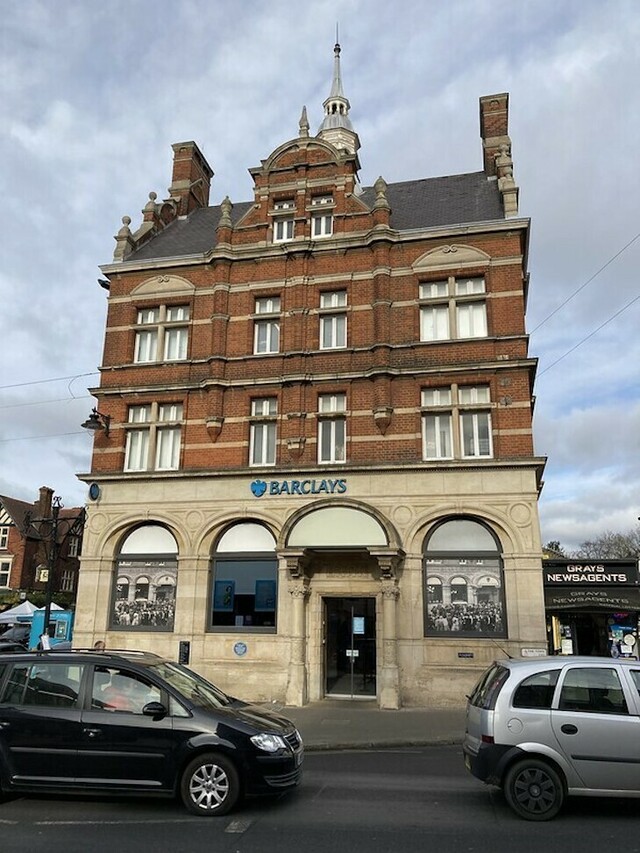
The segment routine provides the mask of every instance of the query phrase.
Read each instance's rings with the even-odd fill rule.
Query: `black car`
[[[227,814],[241,797],[283,792],[296,786],[302,777],[303,743],[293,723],[270,710],[232,698],[184,666],[146,652],[77,650],[64,652],[28,652],[0,655],[0,793],[75,793],[180,796],[187,809],[198,816]]]

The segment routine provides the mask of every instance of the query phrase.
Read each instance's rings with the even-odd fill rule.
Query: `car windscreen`
[[[179,693],[181,697],[196,707],[206,709],[216,709],[230,705],[233,700],[212,684],[194,672],[179,664],[168,662],[163,662],[149,667],[149,672],[157,674],[161,678],[171,687]]]

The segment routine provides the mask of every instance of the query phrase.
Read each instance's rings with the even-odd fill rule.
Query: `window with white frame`
[[[188,345],[188,323],[190,316],[189,306],[170,306],[162,305],[157,307],[140,309],[137,316],[137,325],[134,350],[134,363],[152,363],[160,360],[169,361],[175,361],[186,360]]]
[[[453,386],[443,388],[423,389],[421,396],[423,459],[428,460],[459,458],[470,458],[493,457],[490,390],[488,385],[475,386]]]
[[[254,354],[260,354],[275,353],[279,351],[280,339],[280,296],[264,297],[255,299],[254,344]]]
[[[283,200],[275,203],[274,208],[278,213],[273,222],[273,242],[283,242],[293,239],[295,231],[295,225],[294,218],[295,204],[293,200]],[[280,211],[291,211],[291,215],[280,215]]]
[[[328,237],[333,234],[333,214],[331,208],[333,205],[333,197],[330,195],[312,197],[311,203],[313,210],[311,218],[311,234],[313,239]],[[323,210],[319,209],[326,208]]]
[[[180,453],[181,423],[183,416],[183,404],[151,404],[129,406],[125,451],[124,471],[175,470],[179,469]]]
[[[155,437],[156,441],[155,464],[156,470],[175,470],[179,469],[180,451],[181,425],[183,410],[182,404],[160,404],[158,408],[158,420]]]
[[[433,341],[481,337],[486,337],[488,333],[487,325],[485,281],[483,277],[459,278],[450,277],[442,281],[421,283],[419,287],[420,311],[420,341]]]
[[[250,450],[250,466],[274,465],[276,461],[276,430],[277,400],[274,396],[265,398],[257,398],[251,401]]]
[[[493,452],[492,445],[490,403],[490,391],[489,386],[474,386],[459,388],[460,420],[462,454],[463,458],[484,457],[491,457]]]
[[[320,348],[325,349],[346,348],[347,320],[346,310],[347,298],[346,291],[337,291],[325,292],[320,295]]]
[[[68,557],[73,558],[77,558],[79,554],[80,537],[76,536],[70,536],[68,543]]]
[[[427,460],[432,459],[449,459],[453,457],[452,413],[451,408],[452,397],[450,388],[422,389],[422,426],[423,458]]]
[[[11,567],[12,561],[8,560],[0,560],[0,588],[7,588],[9,585],[9,580],[11,571]]]
[[[324,394],[319,396],[318,417],[318,463],[324,463],[346,462],[346,395],[342,393],[335,394]]]
[[[73,592],[74,589],[75,573],[73,570],[63,570],[61,577],[61,591],[66,592]]]
[[[0,529],[0,550],[6,550],[8,546],[9,530],[9,526],[2,526]]]

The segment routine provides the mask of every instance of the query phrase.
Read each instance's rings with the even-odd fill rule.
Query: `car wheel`
[[[508,804],[517,815],[525,819],[542,821],[551,819],[557,815],[564,803],[565,793],[563,781],[558,772],[546,762],[533,758],[517,762],[508,770],[503,783],[503,791]]]
[[[236,769],[231,760],[222,755],[214,753],[208,753],[199,756],[190,762],[184,771],[181,781],[181,797],[185,806],[191,813],[202,816],[220,816],[228,813],[236,803],[240,794],[240,780]]]

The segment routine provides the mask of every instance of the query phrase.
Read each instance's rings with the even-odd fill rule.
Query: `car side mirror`
[[[145,705],[142,710],[143,715],[151,717],[158,720],[164,718],[168,714],[166,707],[161,702],[153,701]]]

